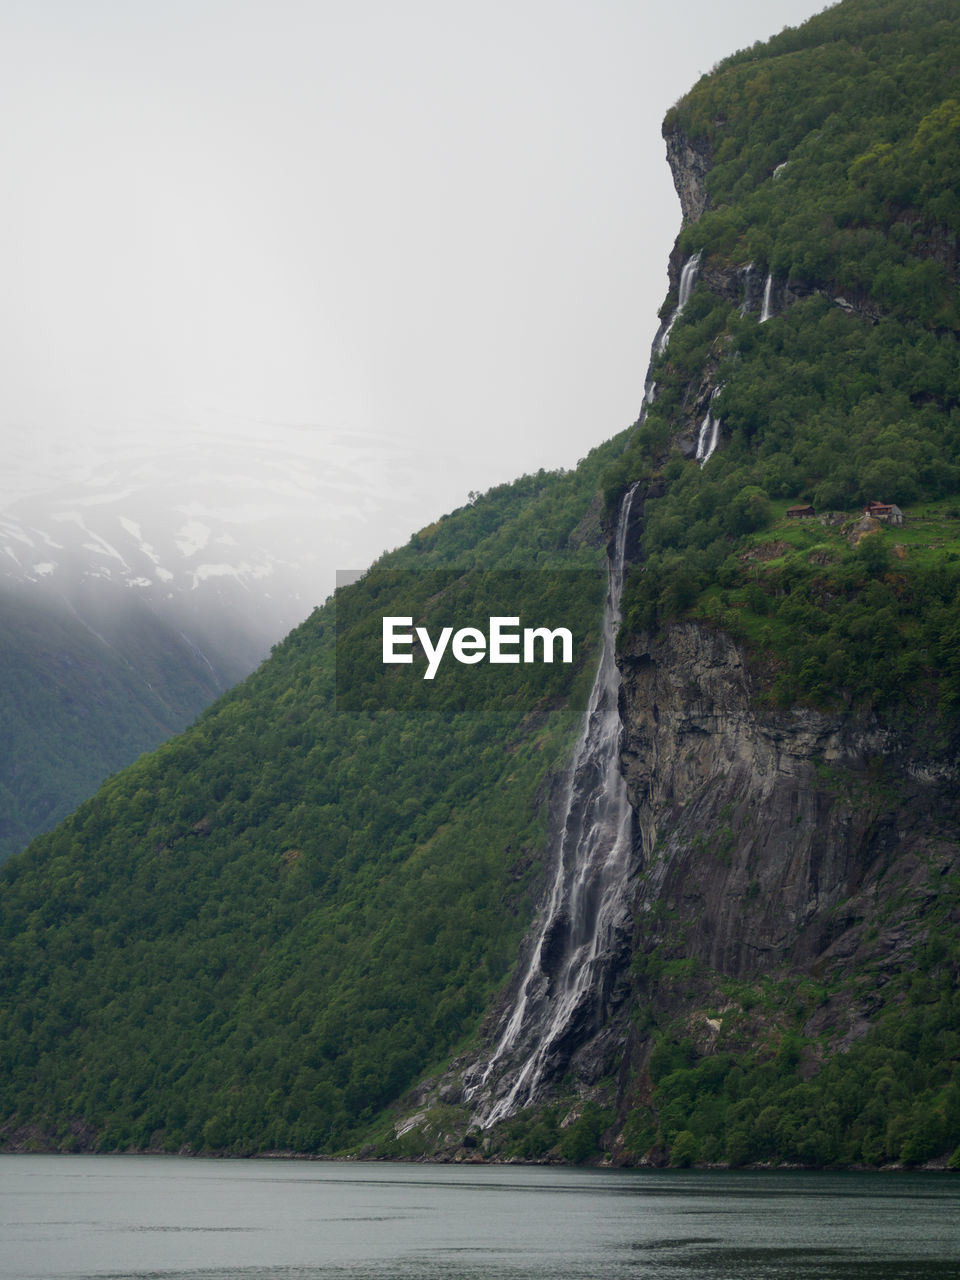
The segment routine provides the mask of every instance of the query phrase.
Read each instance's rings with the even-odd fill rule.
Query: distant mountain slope
[[[315,507],[324,487],[318,478],[306,474],[303,458],[275,456],[270,449],[238,448],[224,460],[212,443],[186,442],[182,457],[104,458],[75,482],[11,503],[0,514],[0,579],[66,598],[83,608],[105,591],[114,602],[129,598],[185,632],[234,680],[249,673],[283,634],[303,618],[332,585],[332,563],[322,572],[317,540],[325,518]],[[348,494],[341,499],[341,507],[356,501]]]
[[[10,585],[0,587],[0,860],[24,847],[34,835],[55,825],[110,774],[186,726],[229,683],[204,655],[141,603],[103,590],[79,608],[48,593]]]
[[[370,553],[383,547],[372,536],[396,542],[430,492],[430,470],[394,441],[366,436],[277,427],[270,442],[183,432],[139,444],[135,433],[93,449],[73,479],[50,487],[21,496],[0,510],[0,679],[6,712],[0,728],[0,861],[71,811],[109,774],[188,725],[215,696],[253,670],[276,643],[333,589],[334,569],[354,566],[358,541]],[[51,478],[63,471],[53,458]]]
[[[428,526],[299,626],[255,674],[216,703],[190,731],[129,768],[0,872],[0,1136],[8,1148],[354,1151],[373,1155],[829,1166],[960,1163],[960,851],[957,832],[960,773],[960,383],[956,207],[950,198],[960,137],[960,12],[946,0],[847,0],[807,24],[725,62],[670,112],[665,130],[684,215],[640,421],[567,474],[524,477]],[[576,934],[574,903],[564,898],[562,811],[589,833],[596,790],[575,793],[568,771],[599,649],[602,550],[617,527],[630,561],[616,671],[609,677],[623,731],[602,737],[629,790],[628,855],[616,886],[629,911],[599,962],[590,1016],[563,1024],[528,1092],[514,1088],[542,1046],[520,1043],[524,1058],[499,1055],[531,1003],[555,1009],[577,964],[601,939]],[[426,630],[483,625],[493,613],[539,624],[565,617],[576,636],[576,662],[506,670],[452,663],[425,682],[422,661],[386,670],[376,663],[384,615]],[[870,499],[905,508],[903,526],[862,514]],[[576,883],[581,899],[611,888],[603,879]]]

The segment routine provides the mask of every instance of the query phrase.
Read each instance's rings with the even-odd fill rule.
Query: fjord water
[[[93,1277],[138,1280],[305,1280],[320,1277],[360,1280],[574,1280],[847,1280],[945,1280],[956,1277],[960,1246],[960,1179],[943,1174],[826,1174],[801,1172],[625,1171],[528,1167],[317,1163],[273,1160],[233,1161],[141,1156],[0,1156],[0,1275],[5,1280],[79,1280]]]

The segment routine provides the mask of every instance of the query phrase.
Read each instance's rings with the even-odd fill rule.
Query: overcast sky
[[[5,193],[0,208],[0,423],[5,453],[0,503],[68,475],[104,447],[174,441],[194,433],[271,443],[296,436],[321,470],[330,433],[387,439],[413,459],[429,456],[436,509],[423,511],[423,523],[491,484],[540,467],[568,466],[635,418],[679,212],[659,135],[663,114],[715,61],[825,7],[809,0],[350,0],[0,0],[0,165]]]

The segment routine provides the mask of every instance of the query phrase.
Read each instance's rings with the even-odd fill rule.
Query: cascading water
[[[465,1074],[463,1099],[475,1106],[474,1123],[487,1128],[542,1097],[543,1082],[565,1070],[573,1050],[602,1026],[609,1002],[609,982],[629,924],[630,883],[634,867],[633,816],[620,766],[619,674],[615,656],[628,533],[637,485],[633,485],[621,501],[608,575],[600,659],[582,730],[565,783],[563,815],[556,844],[548,898],[530,943],[529,957],[511,1006],[504,1012],[490,1056],[474,1064]],[[696,253],[683,265],[676,310],[654,343],[652,356],[664,353],[672,330],[696,285],[701,253]],[[718,446],[720,423],[711,410],[719,388],[715,388],[700,431],[696,456],[702,467]],[[655,387],[648,376],[640,419],[654,399]]]
[[[770,319],[773,315],[773,278],[772,273],[768,273],[765,283],[764,290],[761,314],[759,323],[763,323]]]
[[[700,263],[701,253],[697,252],[686,261],[681,272],[678,295],[678,304],[656,345],[657,355],[662,354],[666,349],[672,329],[682,313],[692,293],[695,286]]]
[[[598,1027],[603,1013],[603,976],[616,940],[628,920],[627,892],[633,856],[632,812],[620,768],[619,674],[615,654],[630,516],[636,483],[621,501],[612,556],[609,562],[601,655],[584,723],[566,782],[564,813],[549,898],[531,952],[531,958],[511,1009],[505,1016],[497,1043],[478,1079],[467,1082],[466,1100],[485,1095],[487,1082],[496,1078],[499,1096],[485,1104],[475,1121],[486,1128],[533,1101],[546,1072],[564,1066],[564,1043],[573,1029],[580,1031],[592,1018]]]
[[[720,420],[713,413],[713,403],[722,388],[718,386],[712,391],[707,411],[699,430],[696,457],[702,468],[716,449],[719,439]]]
[[[750,262],[737,271],[739,290],[743,298],[739,311],[741,316],[745,316],[752,309],[754,292],[754,278],[756,274],[754,264]]]

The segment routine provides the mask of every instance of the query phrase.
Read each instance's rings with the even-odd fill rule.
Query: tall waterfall
[[[477,1066],[465,1092],[467,1100],[492,1093],[483,1087],[493,1078],[499,1096],[483,1102],[476,1121],[486,1128],[535,1100],[545,1073],[565,1065],[565,1042],[571,1033],[601,1022],[605,965],[628,918],[626,893],[633,853],[632,813],[620,767],[619,673],[615,659],[628,530],[636,483],[621,500],[608,578],[600,659],[583,726],[566,783],[562,826],[555,848],[551,888],[523,979],[510,1009],[505,1013],[496,1045],[484,1067]]]
[[[753,262],[749,262],[737,271],[739,290],[742,296],[743,300],[739,309],[739,314],[744,317],[752,309],[754,297],[754,280],[756,273]]]
[[[768,273],[765,283],[761,314],[759,323],[763,323],[771,318],[773,314],[773,278],[772,273]]]
[[[692,293],[695,286],[700,263],[701,253],[697,252],[686,261],[682,269],[679,285],[678,304],[671,317],[657,344],[657,354],[662,354],[666,349],[672,329],[682,313]]]
[[[718,385],[712,392],[706,414],[699,430],[696,454],[696,458],[700,463],[701,467],[709,460],[716,448],[719,440],[720,421],[713,413],[713,403],[722,388]]]

